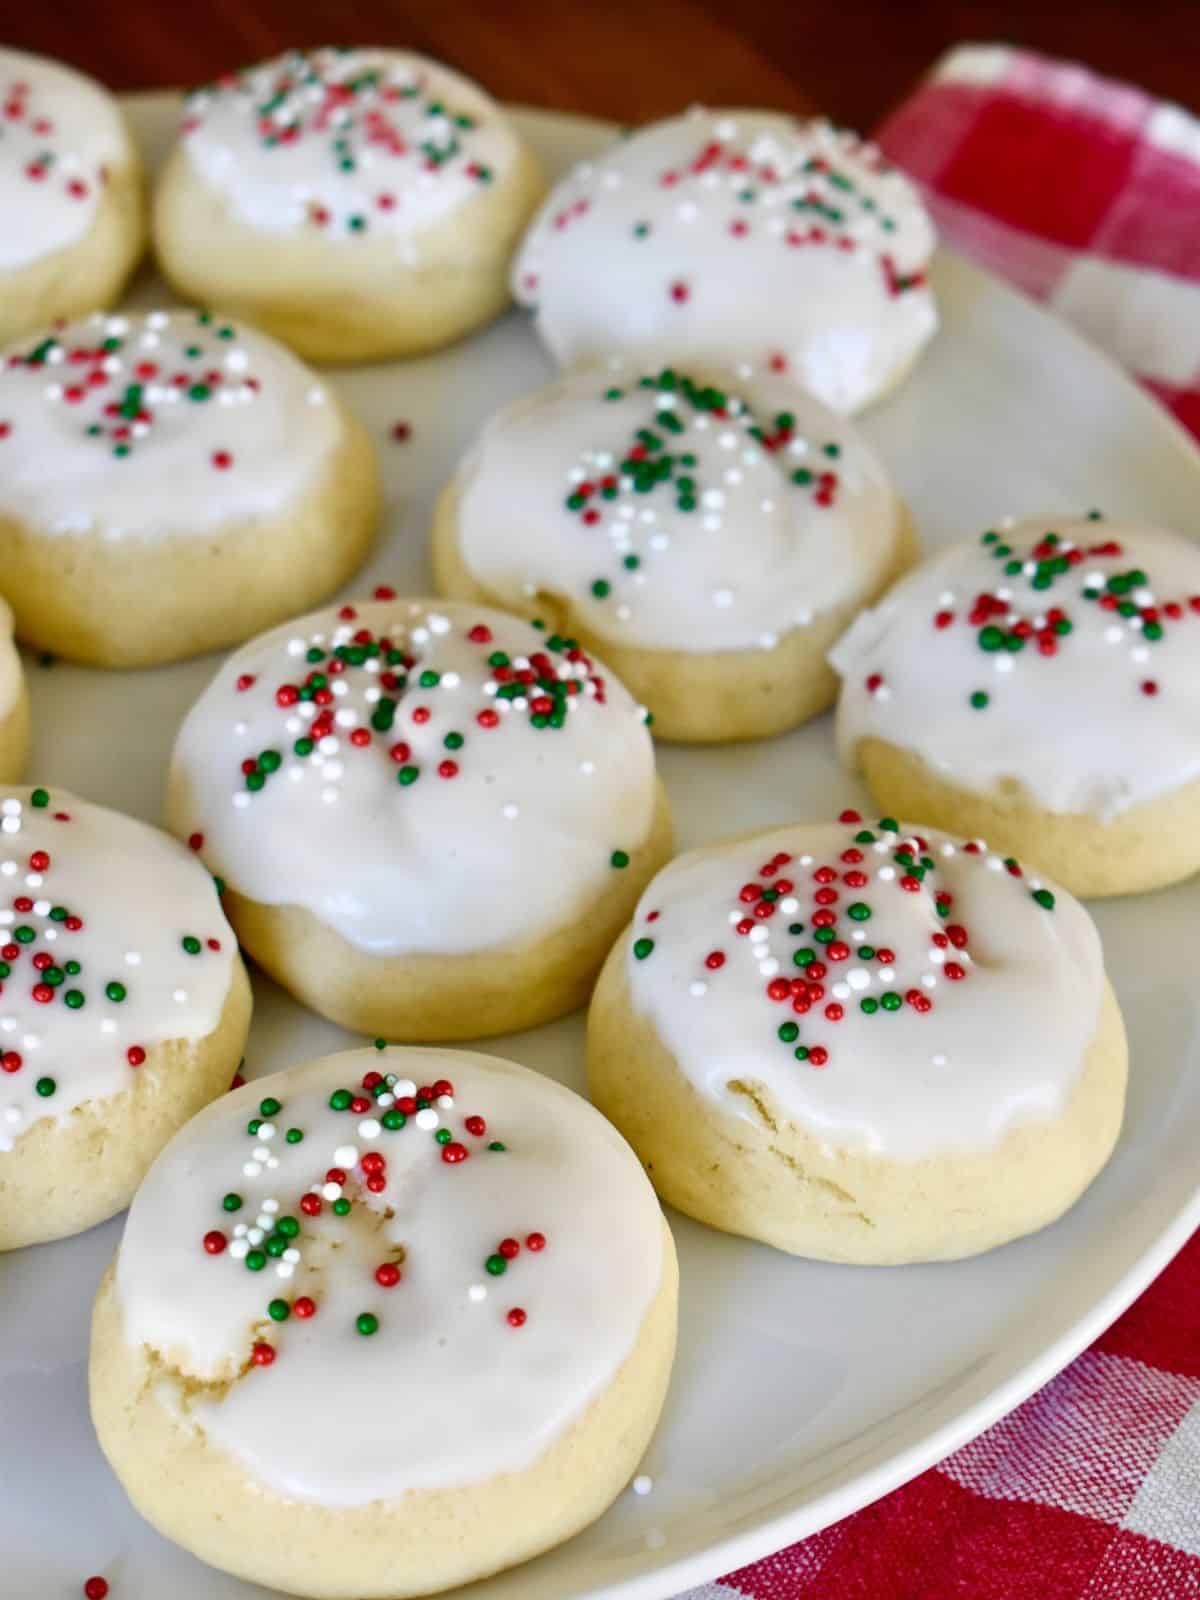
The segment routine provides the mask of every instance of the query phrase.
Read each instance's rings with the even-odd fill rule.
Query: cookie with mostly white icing
[[[246,950],[305,1004],[356,1031],[409,1040],[481,1037],[535,1025],[585,1002],[595,973],[649,878],[670,852],[670,821],[643,709],[576,641],[484,608],[399,599],[385,597],[310,615],[253,641],[228,660],[186,717],[176,741],[169,780],[168,823],[227,884],[226,906]]]
[[[1120,1015],[1105,976],[1099,937],[1085,910],[1072,896],[983,845],[884,818],[871,824],[851,809],[832,824],[797,824],[691,852],[672,862],[645,890],[630,927],[606,962],[589,1015],[589,1081],[592,1100],[632,1142],[664,1200],[702,1221],[800,1255],[868,1264],[954,1258],[973,1254],[1042,1227],[1071,1206],[1110,1155],[1122,1121],[1127,1053]]]
[[[68,318],[115,301],[140,257],[145,237],[142,166],[118,105],[99,84],[60,63],[16,50],[0,48],[0,203],[6,223],[0,231],[0,343],[57,318]]]
[[[837,692],[825,654],[853,617],[912,559],[914,541],[907,514],[878,459],[852,426],[784,378],[740,380],[690,368],[639,373],[615,363],[583,369],[515,402],[491,418],[438,504],[433,539],[434,574],[443,593],[554,620],[600,653],[651,711],[659,738],[718,742],[778,733],[825,709]]]
[[[645,366],[685,358],[730,370],[784,374],[840,412],[858,411],[901,381],[938,325],[926,271],[936,242],[931,221],[910,181],[886,165],[875,148],[821,121],[801,122],[771,112],[699,109],[647,127],[576,167],[554,187],[527,235],[513,269],[514,294],[535,313],[536,327],[552,353],[564,366],[618,352]]]
[[[471,80],[413,52],[365,48],[297,50],[222,77],[186,98],[179,140],[158,183],[154,214],[155,248],[163,271],[184,296],[247,316],[311,359],[341,361],[403,356],[437,348],[495,317],[508,304],[507,271],[511,253],[544,188],[538,163],[497,105]]]
[[[281,345],[255,329],[208,312],[177,311],[102,313],[25,338],[0,355],[0,567],[22,640],[69,658],[110,666],[153,665],[236,643],[327,595],[347,579],[365,556],[378,514],[378,468],[368,434],[331,388]]]
[[[1182,880],[1200,867],[1200,546],[1177,534],[1133,524],[1107,522],[1095,514],[1084,519],[1036,519],[991,530],[928,561],[858,619],[830,656],[843,680],[836,721],[844,763],[861,771],[880,806],[980,837],[1044,867],[1077,894],[1096,895],[1136,892]]]
[[[115,1265],[100,1288],[92,1329],[91,1405],[100,1444],[135,1506],[156,1528],[214,1566],[291,1594],[395,1600],[459,1585],[527,1559],[591,1523],[631,1479],[655,1425],[667,1386],[675,1342],[677,1273],[672,1240],[651,1187],[622,1138],[583,1100],[549,1079],[497,1058],[457,1051],[385,1048],[344,1052],[247,1085],[191,1121],[157,1161],[133,1203]]]
[[[12,788],[0,798],[0,1251],[76,1233],[121,1210],[163,1145],[190,1116],[229,1087],[240,1059],[251,1017],[249,984],[212,879],[178,842],[145,823],[78,799],[62,789]]]
[[[14,644],[12,612],[6,601],[0,600],[0,782],[13,782],[22,776],[28,751],[30,732],[29,696],[20,657]]]

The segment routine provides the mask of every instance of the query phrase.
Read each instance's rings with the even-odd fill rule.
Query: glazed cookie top
[[[513,165],[519,150],[517,138],[492,100],[472,82],[422,55],[381,49],[295,51],[224,77],[187,97],[181,136],[188,159],[244,223],[273,233],[301,229],[335,238],[407,239],[440,222],[484,192]]]
[[[513,269],[514,295],[536,311],[539,330],[556,358],[565,362],[635,350],[641,359],[686,355],[742,374],[749,369],[784,373],[840,411],[854,410],[871,399],[934,331],[937,313],[924,274],[935,243],[932,225],[911,183],[885,165],[874,148],[822,122],[799,123],[774,113],[700,110],[647,128],[576,168],[554,188],[528,233]]]
[[[131,144],[116,104],[98,84],[55,61],[0,47],[0,206],[8,223],[0,230],[0,271],[19,269],[80,240],[93,225],[111,169],[132,161]]]
[[[491,593],[517,606],[542,588],[565,594],[589,628],[605,638],[654,649],[705,651],[771,648],[782,634],[837,606],[861,604],[894,558],[899,507],[881,465],[854,428],[784,379],[710,380],[667,368],[641,376],[594,366],[514,403],[491,419],[459,475],[457,516],[459,547],[467,566]]]
[[[472,606],[388,599],[318,612],[261,636],[230,657],[185,720],[175,746],[169,804],[172,824],[239,893],[266,904],[302,906],[363,952],[461,954],[536,937],[585,914],[651,829],[656,799],[654,757],[643,710],[572,642],[498,612]]]
[[[228,995],[237,948],[210,878],[175,840],[140,821],[82,801],[62,789],[8,788],[0,799],[0,1141],[1,1153],[43,1117],[65,1118],[76,1107],[110,1098],[131,1087],[150,1047],[165,1041],[203,1038],[217,1027]]]
[[[177,1135],[155,1163],[133,1202],[118,1259],[116,1284],[128,1343],[145,1346],[202,1389],[177,1395],[184,1414],[259,1483],[292,1498],[340,1507],[396,1498],[407,1491],[458,1487],[529,1468],[607,1388],[633,1350],[664,1273],[664,1225],[657,1201],[639,1163],[614,1129],[582,1099],[544,1077],[495,1058],[466,1052],[388,1048],[347,1052],[253,1083],[210,1106]]]
[[[695,1089],[733,1115],[756,1121],[759,1096],[826,1144],[906,1161],[994,1147],[1013,1126],[1058,1115],[1069,1096],[1096,1028],[1104,978],[1099,935],[1080,904],[975,841],[961,843],[933,831],[906,833],[893,818],[870,824],[848,810],[835,823],[796,825],[684,855],[659,872],[639,902],[624,961],[634,1010],[646,1017]]]
[[[1105,819],[1200,777],[1200,546],[1173,533],[1091,519],[1026,521],[951,548],[910,575],[854,623],[829,657],[844,681],[836,722],[843,759],[852,766],[859,741],[875,737],[916,753],[941,776],[976,792],[1015,779],[1037,805],[1053,812],[1093,814]]]
[[[27,337],[0,357],[0,516],[12,516],[43,536],[99,532],[106,538],[205,534],[229,524],[277,515],[302,496],[325,468],[344,431],[332,395],[298,359],[268,336],[204,311],[93,314],[47,334]]]

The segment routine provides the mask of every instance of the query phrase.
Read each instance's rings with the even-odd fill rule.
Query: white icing
[[[338,415],[315,376],[285,348],[251,328],[206,312],[95,313],[52,333],[27,336],[0,357],[0,516],[12,516],[43,535],[98,533],[107,538],[206,534],[228,525],[277,515],[300,498],[322,472],[341,435]]]
[[[519,301],[536,309],[537,328],[556,358],[567,364],[617,351],[633,353],[648,368],[655,356],[713,363],[730,369],[781,370],[840,412],[868,404],[908,363],[937,327],[933,297],[923,282],[899,286],[924,272],[935,245],[933,227],[910,182],[882,164],[874,149],[822,122],[797,123],[779,114],[700,110],[651,126],[576,168],[555,187],[535,220],[513,267],[513,289]]]
[[[1200,776],[1200,547],[1176,534],[1104,521],[1048,519],[1008,527],[988,544],[976,540],[953,547],[915,571],[856,621],[829,657],[844,680],[836,729],[843,760],[853,766],[858,742],[874,736],[913,751],[945,778],[978,792],[1015,780],[1040,807],[1060,813],[1090,813],[1106,819]],[[1139,610],[1129,619],[1085,596],[1085,588],[1140,568],[1147,578],[1126,597]],[[1046,590],[1032,587],[1037,564],[1029,555],[1046,531],[1056,532],[1073,565]],[[980,632],[989,623],[1004,632],[1027,623],[1035,633],[1018,653],[980,648]],[[1054,635],[1054,654],[1044,654],[1037,635],[1051,632],[1050,608],[1062,611],[1071,631]],[[982,595],[997,601],[997,616],[969,620]],[[1146,635],[1146,612],[1164,635],[1155,641]],[[1013,575],[1003,568],[1020,558],[1026,569]],[[983,710],[970,703],[976,692],[989,696]],[[999,543],[1012,552],[1009,558],[990,554]],[[1122,554],[1100,554],[1114,540]]]
[[[185,1413],[258,1484],[293,1498],[342,1507],[395,1498],[407,1491],[458,1487],[531,1467],[606,1388],[632,1350],[663,1275],[663,1224],[652,1189],[628,1146],[590,1106],[561,1086],[512,1064],[469,1052],[392,1049],[346,1052],[249,1085],[206,1109],[173,1140],[150,1171],[131,1208],[118,1260],[117,1283],[126,1337],[201,1380],[234,1377],[226,1392],[185,1402]],[[361,1112],[331,1110],[330,1095],[341,1087],[357,1092],[367,1072],[398,1076],[375,1106],[447,1078],[455,1093],[437,1098],[436,1120],[467,1156],[450,1165],[433,1131],[415,1125],[363,1134]],[[280,1102],[268,1146],[279,1164],[247,1175],[246,1160],[257,1140],[246,1131],[265,1095]],[[249,1271],[237,1226],[262,1225],[265,1266]],[[314,1300],[314,1314],[274,1323],[266,1308],[275,1297]],[[343,1155],[346,1183],[331,1188],[352,1202],[348,1216],[334,1215],[325,1172]],[[298,1260],[271,1254],[278,1220],[290,1217],[300,1225],[287,1244]],[[508,1237],[522,1247],[499,1277],[485,1265]],[[372,1194],[360,1162],[374,1154],[384,1157],[383,1187]],[[383,1263],[399,1263],[401,1282],[382,1288],[374,1275]],[[231,1247],[209,1256],[201,1242],[211,1229],[224,1233]],[[274,1347],[271,1366],[250,1364],[255,1341]],[[305,1193],[322,1196],[320,1215],[310,1217],[299,1204]],[[377,1317],[377,1331],[365,1337],[355,1325],[362,1312]],[[226,1191],[244,1198],[236,1214],[222,1209]],[[466,1119],[479,1116],[487,1123],[483,1134],[467,1131]],[[514,1328],[507,1314],[518,1307],[527,1319]],[[525,1242],[536,1231],[545,1247],[532,1251]],[[288,1144],[289,1128],[301,1129],[303,1142]]]
[[[137,1069],[128,1059],[130,1046],[150,1047],[165,1040],[200,1039],[215,1029],[227,999],[237,947],[208,874],[176,840],[137,820],[81,801],[62,789],[9,788],[0,801],[0,959],[9,970],[0,981],[0,1152],[7,1151],[29,1127],[48,1116],[62,1121],[73,1108],[109,1098],[133,1086]],[[113,982],[125,989],[124,999],[112,999],[106,991]],[[41,1079],[54,1082],[50,1096],[37,1093]],[[30,864],[39,851],[49,856],[49,865]],[[196,954],[184,949],[183,939],[200,941]],[[68,1002],[72,993],[84,996],[77,1009]],[[49,804],[35,805],[32,797],[49,794]],[[50,967],[34,965],[49,956]]]
[[[14,271],[81,240],[95,221],[109,171],[131,161],[131,146],[116,104],[99,85],[55,61],[0,47],[0,208],[7,222],[0,229],[0,271]]]
[[[866,1151],[905,1161],[994,1147],[1011,1127],[1059,1115],[1075,1083],[1098,1019],[1104,971],[1098,934],[1080,903],[1055,887],[1051,910],[1032,898],[1042,880],[1013,874],[985,848],[977,854],[933,830],[920,830],[934,865],[917,884],[895,856],[911,835],[881,829],[870,820],[798,825],[680,856],[648,886],[634,919],[634,939],[653,941],[650,951],[631,940],[626,965],[633,1007],[649,1020],[695,1090],[733,1116],[756,1120],[755,1108],[730,1083],[765,1086],[772,1105],[834,1150]],[[799,1013],[791,984],[804,988],[796,951],[816,954],[820,994],[801,994]],[[820,943],[813,915],[833,910],[835,942]],[[779,892],[770,916],[757,916],[755,887]],[[936,894],[952,895],[947,916],[939,915]],[[872,915],[858,921],[849,906],[866,904]],[[791,1023],[799,1036],[786,1042],[777,1031]],[[899,1010],[884,1009],[885,995],[901,996]],[[781,1000],[767,993],[771,982],[789,989]],[[866,874],[866,884],[846,883],[847,873]],[[875,842],[855,843],[859,831],[872,832]],[[830,1004],[844,1011],[839,1021],[825,1014]],[[814,1058],[797,1060],[796,1049],[813,1050]]]
[[[510,700],[488,657],[505,651],[517,671],[548,644],[546,635],[525,622],[481,607],[395,600],[315,613],[254,640],[228,659],[182,725],[174,755],[174,828],[204,834],[204,860],[240,892],[266,905],[301,905],[361,950],[382,956],[406,952],[463,953],[536,937],[584,916],[613,877],[612,852],[639,847],[649,834],[655,803],[654,758],[642,711],[602,667],[550,650],[552,677],[579,685],[561,727],[535,727],[531,718],[543,715],[526,695]],[[309,663],[304,652],[349,647],[360,629],[388,639],[415,663],[403,685],[372,660],[329,677],[329,705],[277,703],[280,686],[298,689],[326,662]],[[277,751],[281,763],[257,790],[248,790],[241,763]],[[316,748],[297,756],[294,743],[316,729]],[[371,719],[386,718],[388,700],[395,706],[392,727],[379,729]],[[422,673],[441,675],[437,687],[421,687]],[[467,633],[482,625],[489,637],[474,642]],[[480,713],[498,725],[480,726]]]
[[[276,233],[300,228],[343,239],[409,240],[479,197],[511,168],[518,151],[517,139],[489,97],[468,79],[418,54],[380,49],[293,51],[238,73],[231,73],[187,97],[182,133],[187,156],[208,184],[225,196],[241,221]]]
[[[566,594],[588,627],[603,637],[652,648],[707,652],[769,647],[784,633],[837,606],[862,604],[894,556],[897,505],[882,467],[856,430],[786,380],[721,381],[725,404],[714,409],[702,379],[689,394],[679,374],[643,388],[636,371],[588,368],[514,403],[491,419],[459,475],[458,541],[466,565],[490,592],[516,606],[535,590]],[[631,449],[644,452],[647,464],[671,458],[672,476],[644,491],[629,464]]]
[[[6,601],[0,598],[0,718],[7,717],[15,706],[19,696],[23,679],[21,663],[13,638],[14,622],[12,610]]]

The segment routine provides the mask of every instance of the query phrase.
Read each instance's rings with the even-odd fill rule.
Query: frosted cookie
[[[74,1234],[120,1211],[171,1134],[228,1086],[237,1069],[249,1025],[251,1000],[247,977],[211,879],[177,842],[144,823],[78,799],[61,789],[10,789],[0,800],[0,1251]]]
[[[631,1478],[659,1418],[675,1345],[677,1274],[673,1244],[652,1189],[624,1141],[586,1102],[554,1082],[503,1060],[465,1052],[392,1049],[345,1052],[247,1085],[194,1119],[157,1161],[133,1204],[115,1265],[101,1285],[92,1325],[90,1404],[101,1446],[137,1509],[161,1532],[212,1565],[292,1595],[398,1600],[470,1582],[557,1545],[600,1515]]]
[[[830,657],[844,679],[836,727],[843,760],[862,772],[879,806],[979,837],[1045,868],[1078,895],[1140,892],[1180,880],[1200,870],[1200,547],[1173,533],[1092,519],[1028,521],[952,548],[923,566],[857,621]]]
[[[835,823],[794,825],[685,854],[655,877],[601,974],[589,1018],[589,1079],[592,1098],[638,1151],[663,1199],[702,1221],[800,1255],[848,1262],[889,1264],[967,1256],[1041,1228],[1071,1206],[1107,1161],[1122,1121],[1127,1055],[1122,1021],[1105,975],[1096,927],[1076,900],[974,841],[963,844],[929,830],[905,831],[890,817],[871,825],[849,810]]]
[[[507,272],[512,251],[544,187],[537,161],[493,101],[468,79],[420,55],[383,49],[293,51],[244,71],[232,72],[187,98],[179,143],[167,162],[155,196],[154,237],[160,265],[183,296],[248,317],[314,360],[343,361],[403,356],[434,349],[493,319],[508,305]]]
[[[571,640],[477,607],[388,599],[309,615],[252,642],[226,662],[185,720],[176,743],[169,780],[168,823],[229,886],[224,902],[246,950],[302,1002],[354,1031],[409,1040],[473,1038],[530,1027],[584,1003],[596,972],[651,875],[670,853],[670,820],[642,708]]]
[[[68,318],[115,301],[142,253],[145,232],[142,166],[116,102],[96,83],[56,61],[0,47],[0,203],[5,221],[0,230],[0,344],[57,318]]]
[[[536,326],[553,355],[564,365],[624,352],[647,370],[664,360],[702,362],[731,370],[783,373],[838,411],[855,412],[899,384],[936,328],[938,317],[925,274],[936,242],[931,221],[911,183],[884,163],[875,148],[820,121],[798,122],[776,113],[699,110],[648,127],[575,168],[554,187],[526,236],[513,268],[514,294],[536,313]]]
[[[436,581],[443,593],[547,618],[599,652],[653,714],[655,734],[670,740],[721,741],[779,733],[826,708],[838,686],[825,654],[853,617],[913,558],[915,542],[907,515],[875,455],[852,427],[784,379],[742,381],[665,369],[643,376],[590,367],[524,398],[494,416],[438,504],[433,549]]]
[[[0,782],[11,782],[22,776],[27,756],[30,734],[29,697],[21,662],[13,641],[13,620],[11,610],[5,601],[0,600]]]
[[[0,357],[0,570],[22,640],[89,664],[125,667],[157,664],[236,643],[327,595],[345,581],[364,558],[378,516],[378,471],[368,434],[330,389],[273,339],[205,311],[100,314],[22,342]]]

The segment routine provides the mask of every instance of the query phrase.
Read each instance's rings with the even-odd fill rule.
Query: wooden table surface
[[[870,129],[946,47],[965,40],[1007,40],[1079,60],[1194,108],[1200,100],[1198,0],[1094,0],[1085,5],[978,0],[743,0],[740,5],[707,0],[609,0],[603,4],[525,0],[312,0],[197,0],[191,4],[128,0],[106,7],[94,0],[8,1],[0,14],[0,42],[62,58],[119,90],[183,85],[298,44],[375,43],[421,49],[470,74],[501,99],[595,114],[633,122],[676,111],[692,100],[824,112],[847,126]]]

